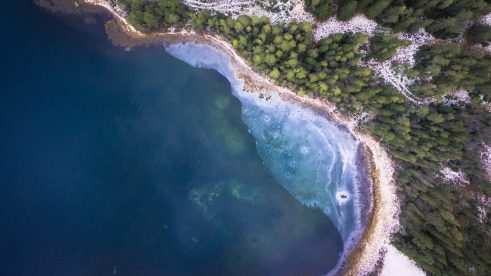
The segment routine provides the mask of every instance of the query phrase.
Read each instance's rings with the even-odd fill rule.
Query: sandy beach
[[[123,11],[113,7],[110,3],[104,0],[83,0],[87,4],[103,7],[114,16],[116,22],[106,24],[106,29],[110,38],[114,43],[127,48],[140,45],[156,43],[163,43],[167,45],[179,43],[195,43],[209,45],[225,53],[229,56],[237,78],[243,80],[247,91],[267,97],[274,90],[285,100],[294,102],[328,115],[328,119],[343,127],[361,142],[365,155],[365,162],[373,183],[373,204],[372,217],[368,219],[367,226],[359,242],[346,258],[341,275],[364,275],[376,270],[386,248],[390,244],[392,235],[399,229],[399,204],[397,199],[395,182],[393,178],[394,168],[393,162],[388,153],[376,138],[358,127],[355,120],[340,113],[333,104],[321,99],[298,95],[286,88],[276,85],[267,76],[257,73],[233,48],[230,43],[218,35],[206,34],[201,34],[189,29],[171,30],[165,32],[146,34],[138,31],[125,20]]]

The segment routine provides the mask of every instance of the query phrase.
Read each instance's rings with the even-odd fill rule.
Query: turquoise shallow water
[[[366,212],[359,209],[368,202],[361,197],[366,197],[367,189],[361,185],[370,185],[366,181],[366,171],[359,167],[360,159],[358,148],[359,143],[351,134],[332,123],[325,114],[321,114],[291,101],[283,100],[275,90],[263,97],[256,93],[251,93],[244,90],[242,81],[236,78],[233,67],[228,56],[212,47],[200,44],[187,43],[168,46],[167,50],[170,54],[198,68],[210,68],[218,71],[230,81],[234,96],[240,100],[242,107],[242,117],[256,141],[257,150],[268,172],[299,202],[305,206],[323,211],[336,226],[345,244],[344,254],[358,241],[363,229],[362,216],[366,216]]]
[[[311,113],[300,122],[293,117],[298,107],[281,104],[263,105],[254,98],[241,96],[234,90],[236,83],[213,70],[195,68],[169,55],[161,48],[144,48],[127,52],[109,45],[101,24],[83,25],[78,18],[59,18],[41,10],[28,1],[8,1],[0,10],[0,20],[10,41],[1,44],[0,141],[0,189],[0,275],[204,275],[274,275],[323,274],[335,267],[356,221],[352,200],[337,204],[336,194],[341,186],[348,195],[353,195],[352,174],[342,175],[355,169],[347,162],[347,171],[339,164],[344,148],[335,143],[325,143],[318,139],[330,139],[327,134],[314,135],[312,130],[326,131],[348,140],[347,153],[357,143]],[[216,60],[209,51],[207,61]],[[303,131],[290,131],[303,126]]]

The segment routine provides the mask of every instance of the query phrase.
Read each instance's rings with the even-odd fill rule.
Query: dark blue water
[[[309,208],[299,203],[269,175],[257,153],[255,141],[242,121],[240,102],[231,95],[230,86],[226,79],[214,71],[194,68],[168,55],[161,48],[145,48],[126,52],[108,43],[102,24],[86,26],[78,19],[67,19],[47,13],[28,1],[6,1],[0,9],[0,22],[4,27],[0,49],[0,189],[0,275],[274,275],[309,273],[316,275],[328,272],[337,262],[343,246],[340,236],[332,222],[319,210]]]

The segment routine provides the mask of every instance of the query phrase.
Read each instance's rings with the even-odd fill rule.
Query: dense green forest
[[[476,97],[482,95],[487,101],[491,100],[489,90],[491,83],[490,75],[491,59],[482,52],[467,50],[458,45],[439,45],[436,47],[422,46],[416,56],[417,62],[416,69],[422,77],[431,78],[431,80],[424,81],[414,86],[412,90],[418,95],[425,96],[441,95],[445,93],[463,88],[472,93]]]
[[[483,141],[491,143],[491,114],[482,108],[481,99],[491,101],[491,56],[456,45],[434,45],[421,47],[416,57],[416,66],[410,69],[412,73],[422,79],[410,88],[418,96],[433,96],[460,89],[468,90],[472,101],[464,106],[447,105],[441,100],[421,106],[412,105],[393,87],[385,83],[367,67],[359,66],[364,59],[373,58],[380,61],[388,60],[400,46],[406,45],[408,41],[400,41],[389,35],[369,37],[359,33],[334,34],[317,42],[312,39],[312,26],[308,23],[272,24],[267,17],[240,16],[236,19],[204,10],[198,13],[189,11],[179,0],[160,0],[149,2],[141,0],[117,0],[129,12],[128,19],[144,32],[176,25],[191,27],[198,31],[216,33],[228,39],[238,52],[254,67],[281,85],[287,86],[298,93],[327,99],[335,103],[341,111],[349,115],[365,112],[371,115],[372,120],[360,126],[380,138],[397,161],[398,171],[398,191],[402,204],[402,228],[394,243],[400,250],[415,260],[426,271],[434,275],[491,275],[491,220],[479,221],[477,198],[479,194],[491,195],[491,187],[479,162],[479,151]],[[397,30],[415,30],[422,27],[441,37],[453,37],[463,31],[459,24],[490,9],[485,1],[422,1],[389,1],[363,0],[344,2],[337,10],[338,19],[347,19],[357,11],[363,11],[370,17]],[[470,184],[457,185],[446,182],[438,175],[443,165],[462,170],[470,180]],[[320,19],[336,13],[336,2],[322,0],[311,0],[305,2]],[[364,47],[369,50],[365,57],[360,51]],[[474,36],[470,30],[467,36]],[[436,28],[443,24],[445,28]]]
[[[117,0],[116,2],[126,9],[129,12],[128,19],[131,24],[140,29],[147,29],[145,30],[162,28],[168,26],[182,24],[188,19],[189,11],[186,7],[180,0],[158,0],[154,1],[138,0]]]
[[[467,31],[467,35],[466,37],[467,41],[471,44],[489,44],[491,41],[491,26],[484,25],[480,24],[474,24],[474,25],[470,27]]]
[[[411,41],[405,41],[399,40],[392,35],[377,35],[370,38],[370,53],[369,57],[373,58],[379,61],[385,61],[389,59],[395,55],[397,51],[397,48],[411,45]]]
[[[310,11],[315,15],[317,19],[322,20],[335,14],[339,20],[347,20],[353,16],[358,12],[364,13],[368,18],[376,20],[381,25],[393,28],[396,31],[404,31],[415,32],[424,27],[428,32],[439,38],[454,38],[460,35],[467,27],[471,19],[490,12],[491,10],[491,5],[490,1],[484,0],[375,0],[305,0],[306,9]]]

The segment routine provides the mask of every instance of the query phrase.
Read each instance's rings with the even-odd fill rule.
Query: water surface
[[[8,40],[1,44],[0,141],[0,189],[0,275],[7,275],[178,275],[229,274],[276,275],[310,273],[316,275],[328,272],[335,266],[343,249],[343,238],[338,229],[338,221],[330,219],[322,208],[312,208],[298,197],[281,178],[268,160],[266,150],[271,141],[261,140],[238,99],[233,96],[230,82],[214,70],[194,68],[165,53],[162,48],[144,48],[128,52],[115,48],[106,39],[102,25],[85,26],[74,19],[60,19],[37,8],[29,1],[7,1],[0,10],[0,21]]]

